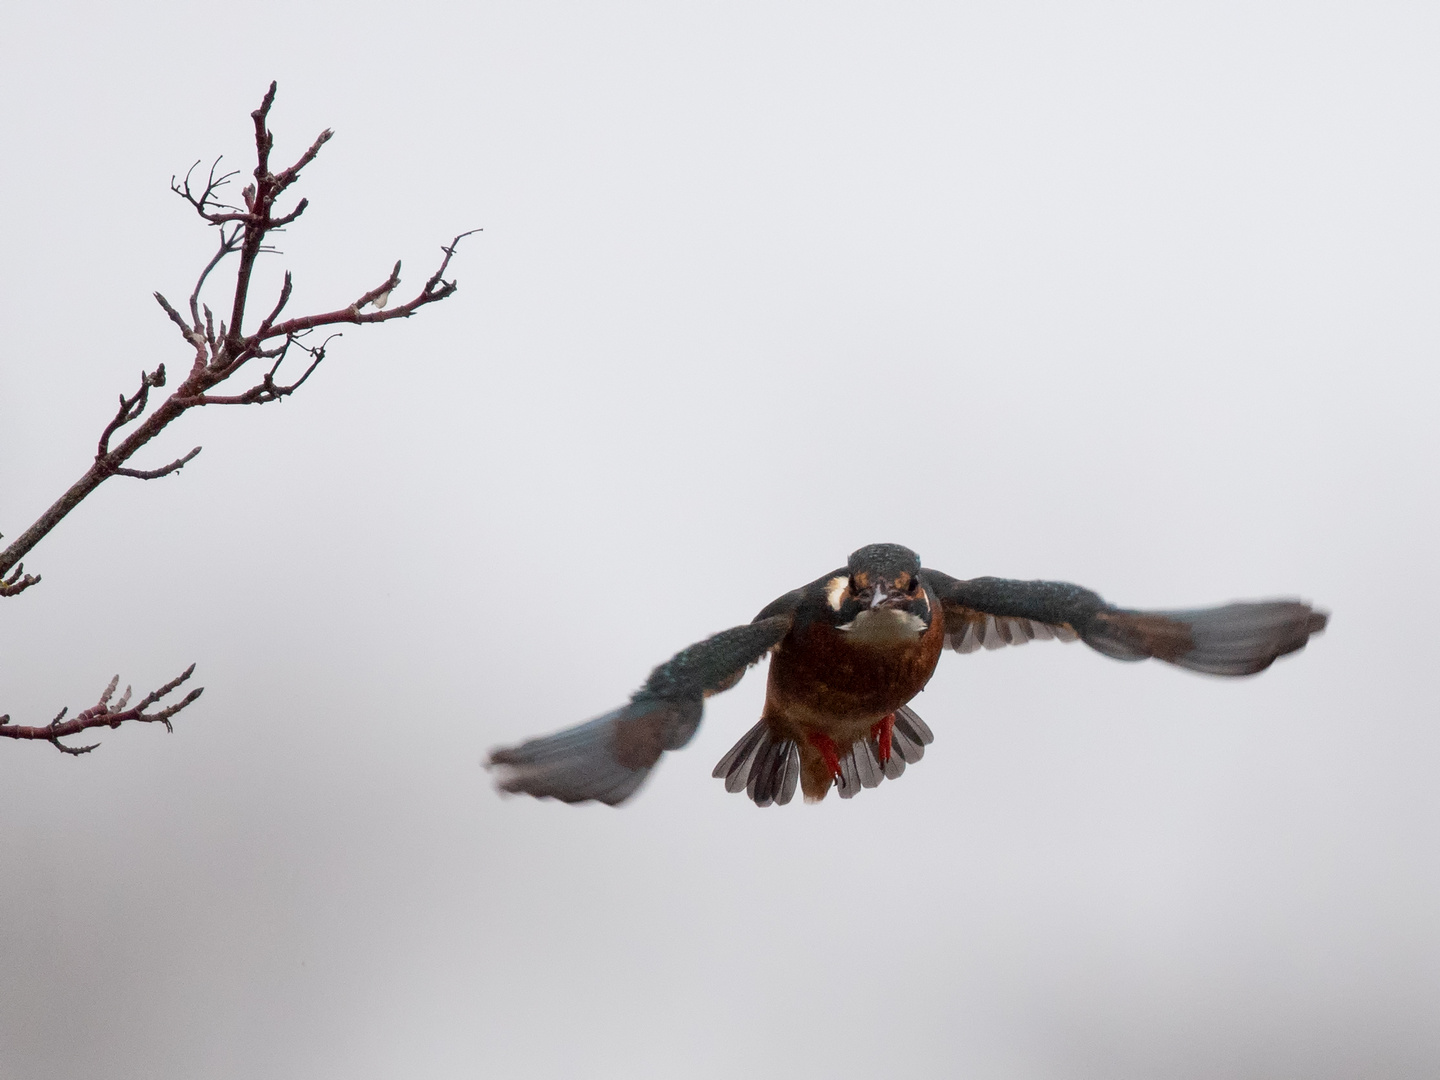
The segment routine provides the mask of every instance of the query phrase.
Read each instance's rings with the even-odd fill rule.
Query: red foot
[[[894,713],[885,716],[872,727],[872,736],[878,740],[878,758],[882,765],[887,764],[892,755],[894,718]]]
[[[827,735],[821,732],[810,731],[806,733],[807,741],[821,754],[830,773],[833,778],[839,778],[841,774],[838,749],[834,741]]]

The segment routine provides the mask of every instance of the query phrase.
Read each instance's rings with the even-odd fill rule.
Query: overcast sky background
[[[186,416],[137,465],[205,449],[177,478],[109,482],[26,559],[45,583],[2,606],[0,711],[28,724],[91,704],[113,672],[143,692],[194,662],[206,695],[175,726],[104,732],[99,752],[73,760],[40,743],[0,745],[0,1078],[763,1077],[1231,1078],[1433,1076],[1440,1070],[1440,690],[1433,645],[1440,331],[1440,10],[1433,4],[844,4],[258,3],[244,5],[49,3],[8,9],[0,42],[0,372],[0,531],[16,536],[84,470],[117,396],[160,360],[182,372],[190,355],[149,294],[183,300],[214,239],[166,186],[197,157],[252,168],[249,112],[275,77],[276,159],[287,164],[327,125],[338,133],[296,190],[313,204],[264,268],[257,297],[293,269],[297,312],[349,303],[401,257],[412,290],[456,231],[483,226],[453,264],[460,292],[406,323],[346,334],[302,393],[280,405]],[[948,574],[1072,579],[1136,607],[1298,594],[1335,612],[1330,631],[1256,680],[1219,681],[1054,644],[946,659],[916,706],[938,734],[922,765],[850,802],[758,810],[708,775],[760,709],[763,669],[710,705],[699,736],[621,810],[498,799],[479,765],[487,748],[609,710],[676,648],[730,625],[872,541],[904,542]]]

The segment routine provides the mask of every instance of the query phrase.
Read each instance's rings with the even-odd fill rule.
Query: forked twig
[[[275,140],[267,125],[278,87],[272,81],[259,108],[252,112],[256,165],[237,206],[221,200],[220,193],[240,172],[223,170],[217,156],[202,179],[195,178],[199,160],[181,178],[171,177],[171,189],[219,234],[217,248],[196,277],[183,314],[158,291],[154,298],[182,337],[190,354],[189,374],[163,401],[153,405],[150,391],[166,387],[166,365],[142,372],[137,390],[120,396],[115,414],[101,431],[93,460],[83,475],[0,555],[0,598],[18,595],[40,581],[40,575],[23,574],[23,557],[95,489],[112,475],[151,481],[179,471],[200,453],[199,445],[165,465],[142,469],[127,464],[133,456],[186,411],[207,405],[250,405],[282,400],[297,391],[319,367],[336,332],[314,347],[305,340],[319,329],[346,324],[363,325],[407,317],[454,294],[459,285],[444,276],[461,240],[479,230],[461,233],[443,247],[440,265],[411,299],[387,309],[388,300],[401,284],[398,260],[384,280],[344,307],[280,321],[294,289],[289,271],[267,315],[247,332],[245,324],[255,263],[261,254],[275,250],[268,237],[299,219],[309,202],[301,197],[290,210],[277,209],[277,202],[334,135],[328,128],[290,165],[274,173],[269,164]],[[86,753],[94,747],[68,747],[58,739],[97,726],[115,727],[129,720],[164,722],[200,696],[197,688],[176,704],[146,712],[192,675],[193,667],[131,709],[109,706],[115,682],[96,705],[65,722],[63,710],[48,726],[21,727],[0,719],[0,735],[20,739],[45,739],[68,754]],[[228,321],[218,322],[203,296],[213,271],[232,255],[238,259]],[[212,392],[258,359],[264,369],[253,384],[238,392]],[[293,349],[303,356],[300,372],[287,382],[279,376]]]
[[[48,725],[24,726],[11,724],[9,715],[0,716],[0,735],[8,738],[46,741],[64,753],[77,756],[93,751],[99,744],[72,746],[61,743],[60,739],[96,727],[118,728],[123,723],[133,721],[163,724],[168,733],[174,731],[169,719],[201,697],[203,686],[192,689],[180,700],[150,711],[191,677],[196,667],[193,663],[182,673],[132,706],[128,705],[131,689],[128,685],[119,700],[111,704],[118,682],[118,675],[112,678],[96,705],[82,711],[67,721],[64,717],[69,708],[63,708]]]
[[[329,129],[321,133],[294,163],[274,174],[268,165],[274,139],[266,124],[278,88],[272,82],[253,118],[256,158],[253,180],[242,192],[243,208],[222,202],[217,195],[239,172],[221,172],[218,157],[202,182],[193,179],[198,160],[182,179],[172,178],[171,187],[208,224],[220,230],[218,248],[199,273],[188,298],[188,319],[158,291],[155,299],[192,351],[189,375],[163,402],[152,408],[150,391],[166,386],[165,365],[143,373],[136,393],[120,396],[117,412],[101,433],[93,464],[42,516],[0,553],[0,596],[16,595],[40,578],[6,578],[35,545],[102,482],[112,476],[154,480],[178,471],[200,451],[198,447],[158,468],[134,468],[125,463],[188,409],[211,404],[262,404],[283,399],[303,385],[325,355],[325,345],[308,347],[302,339],[315,329],[346,324],[365,325],[409,317],[422,308],[452,296],[459,284],[444,277],[462,239],[481,230],[464,231],[441,248],[443,257],[435,271],[410,300],[387,308],[390,296],[401,284],[398,260],[384,280],[350,304],[329,311],[278,321],[292,294],[293,282],[289,272],[267,316],[248,334],[243,327],[255,261],[267,249],[266,237],[297,219],[309,203],[301,198],[289,212],[276,212],[276,202],[334,134]],[[234,254],[239,260],[229,322],[217,323],[201,297],[215,267]],[[244,391],[224,394],[210,393],[257,358],[276,362]],[[294,346],[309,358],[302,373],[288,383],[279,378],[279,369]]]

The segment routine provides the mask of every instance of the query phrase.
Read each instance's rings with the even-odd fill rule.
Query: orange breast
[[[792,632],[772,655],[769,672],[765,717],[788,728],[819,728],[840,740],[852,731],[861,732],[908,701],[926,685],[937,664],[944,640],[943,611],[932,599],[932,623],[922,635],[911,640],[884,644],[857,643],[849,634],[819,622]]]

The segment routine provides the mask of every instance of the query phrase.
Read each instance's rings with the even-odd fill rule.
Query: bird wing
[[[657,668],[626,705],[580,725],[490,752],[488,766],[501,768],[497,783],[501,790],[557,799],[571,803],[593,800],[616,805],[635,793],[664,751],[683,748],[692,738],[701,719],[704,698],[735,686],[749,667],[761,659],[782,640],[794,621],[794,610],[768,614],[754,622],[725,630],[685,649]]]
[[[1310,635],[1325,628],[1328,615],[1294,599],[1238,602],[1216,607],[1167,611],[1138,611],[1114,607],[1090,590],[1069,583],[1013,580],[989,577],[961,581],[927,568],[921,576],[944,609],[947,644],[960,653],[1038,639],[1082,640],[1108,657],[1130,661],[1154,657],[1195,671],[1224,676],[1250,675],[1266,669],[1276,658],[1304,647]]]

